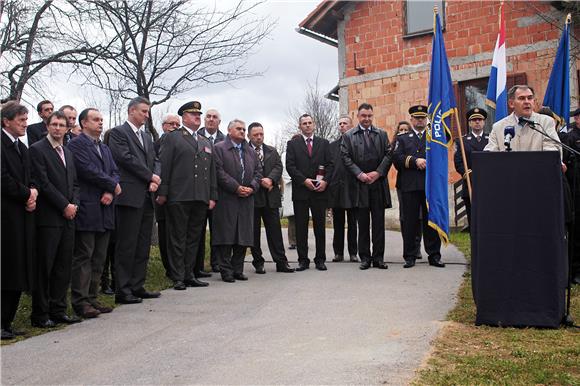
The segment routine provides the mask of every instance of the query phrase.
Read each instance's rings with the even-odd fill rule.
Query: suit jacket
[[[226,136],[218,129],[215,135],[213,144],[215,145],[216,144],[225,140]],[[208,134],[206,130],[204,126],[197,131],[197,134],[203,136],[207,139],[208,139],[210,135]]]
[[[1,284],[2,290],[16,290],[23,291],[33,289],[35,282],[34,278],[35,268],[35,250],[34,246],[35,234],[34,212],[29,212],[24,209],[30,194],[30,190],[32,186],[30,169],[29,150],[24,144],[19,144],[20,156],[11,140],[2,130],[1,137],[1,246]]]
[[[323,180],[328,183],[333,172],[332,155],[331,157],[329,142],[325,139],[315,136],[313,137],[312,156],[309,156],[306,143],[302,135],[299,135],[287,142],[286,163],[286,168],[292,180],[292,200],[296,201],[312,199],[328,200],[328,188],[323,192],[318,192],[310,191],[304,184],[305,178],[315,179],[319,166],[324,166],[326,171]]]
[[[109,131],[108,145],[112,153],[115,162],[119,170],[122,192],[117,198],[116,204],[119,205],[139,208],[143,206],[146,196],[150,197],[153,204],[153,195],[150,195],[148,191],[152,175],[155,174],[160,175],[160,165],[156,155],[151,135],[148,133],[143,134],[143,147],[128,122],[123,124],[114,128]]]
[[[345,133],[341,145],[341,154],[347,174],[346,181],[349,186],[349,198],[350,204],[349,208],[366,207],[370,205],[368,192],[369,186],[359,181],[357,177],[362,171],[359,165],[364,161],[363,156],[365,149],[364,131],[358,125]],[[387,174],[392,164],[390,144],[387,133],[384,130],[371,126],[369,134],[369,138],[377,153],[379,158],[379,164],[376,170],[380,175],[379,179],[375,182],[379,184],[384,207],[388,208],[392,207],[388,183]]]
[[[329,149],[333,162],[333,175],[329,177],[330,182],[328,187],[329,191],[329,200],[328,204],[329,208],[351,208],[349,189],[349,185],[346,178],[347,176],[341,152],[342,134],[341,137],[330,143]]]
[[[489,134],[482,133],[479,143],[476,136],[472,134],[466,135],[462,137],[464,146],[466,160],[468,165],[467,169],[471,169],[471,156],[474,151],[483,151],[489,140]],[[462,197],[465,198],[469,197],[468,187],[464,176],[466,169],[464,164],[461,150],[461,146],[458,139],[455,142],[455,148],[454,163],[456,171],[463,177],[463,182]]]
[[[104,205],[100,202],[103,193],[108,192],[114,195],[114,190],[120,179],[119,173],[109,148],[104,144],[99,145],[101,156],[97,152],[93,139],[82,133],[69,141],[68,148],[74,156],[80,191],[80,205],[75,220],[76,231],[101,232],[115,229],[114,212],[114,204]]]
[[[492,131],[489,136],[489,142],[484,150],[487,151],[505,151],[504,138],[504,129],[509,126],[515,127],[515,136],[511,141],[511,147],[513,151],[561,151],[560,147],[538,132],[533,130],[528,125],[520,126],[514,112],[494,124]],[[529,120],[539,123],[536,128],[543,131],[559,142],[559,138],[555,130],[555,121],[550,117],[533,112]]]
[[[425,191],[425,183],[426,171],[417,169],[416,162],[418,158],[426,159],[426,130],[424,131],[421,140],[412,129],[410,132],[397,136],[397,140],[393,154],[393,161],[398,171],[397,176],[397,188],[404,192],[421,191]]]
[[[28,148],[34,143],[47,136],[47,125],[42,121],[34,124],[28,125],[26,130],[28,139]]]
[[[259,189],[262,176],[262,169],[256,153],[245,141],[242,143],[244,164],[244,176],[242,181],[242,168],[239,153],[228,135],[225,140],[219,143],[214,147],[218,186],[218,201],[216,206],[213,210],[212,233],[212,245],[234,245],[253,246],[254,195]],[[243,198],[235,194],[240,185],[253,188],[254,194]]]
[[[63,147],[66,165],[63,165],[62,160],[47,138],[46,137],[41,140],[33,144],[30,148],[30,156],[32,164],[32,176],[34,183],[38,188],[39,192],[36,211],[36,226],[62,227],[68,224],[73,225],[75,220],[67,220],[63,215],[64,210],[69,204],[80,205],[80,200],[79,187],[77,179],[74,157],[68,148]]]
[[[263,162],[261,162],[263,178],[270,178],[273,183],[273,188],[269,191],[261,186],[255,196],[255,207],[260,208],[264,207],[275,208],[280,208],[282,204],[281,193],[279,185],[282,178],[283,168],[280,156],[275,148],[267,145],[263,144],[262,149],[264,157]]]
[[[185,128],[181,128],[165,134],[160,148],[161,176],[162,181],[157,194],[167,196],[168,202],[193,201],[202,201],[209,205],[209,200],[218,200],[215,162],[211,143],[202,136],[198,136],[196,141]]]

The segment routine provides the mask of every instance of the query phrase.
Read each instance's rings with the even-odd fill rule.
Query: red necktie
[[[312,138],[307,138],[307,145],[308,153],[311,158],[312,155]]]

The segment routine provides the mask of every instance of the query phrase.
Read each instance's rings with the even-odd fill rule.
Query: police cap
[[[179,116],[183,116],[183,113],[187,112],[190,113],[202,113],[201,109],[201,105],[200,102],[196,101],[186,103],[179,108],[178,113]]]
[[[411,106],[408,111],[411,116],[415,118],[423,118],[428,116],[427,110],[427,106],[421,105],[414,105],[416,106]]]
[[[470,110],[466,113],[466,117],[468,121],[474,119],[483,119],[483,120],[487,119],[487,114],[485,110],[477,107]]]

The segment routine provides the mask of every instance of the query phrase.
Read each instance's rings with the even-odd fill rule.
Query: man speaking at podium
[[[554,141],[559,142],[559,138],[555,130],[555,123],[553,119],[547,116],[534,112],[535,104],[535,97],[533,88],[527,85],[514,85],[508,92],[508,106],[514,111],[510,115],[495,123],[489,137],[489,142],[483,151],[505,151],[508,147],[515,151],[560,151],[560,147]],[[553,141],[541,133],[542,132],[549,136]]]

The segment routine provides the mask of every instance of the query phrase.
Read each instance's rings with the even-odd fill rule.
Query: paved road
[[[312,270],[291,274],[274,273],[274,264],[267,264],[267,275],[255,275],[251,265],[246,264],[247,282],[223,283],[214,275],[208,288],[164,291],[160,299],[146,300],[142,305],[123,305],[110,314],[1,348],[2,360],[2,384],[406,384],[429,351],[429,343],[436,335],[447,312],[452,306],[465,268],[463,257],[453,245],[443,250],[444,262],[454,263],[441,270],[421,263],[412,269],[402,269],[402,242],[399,232],[387,232],[387,261],[393,262],[386,271],[375,269],[360,271],[357,263],[327,263],[328,272]],[[330,242],[326,250],[330,261],[332,248]],[[295,251],[289,251],[290,260],[296,260]]]

